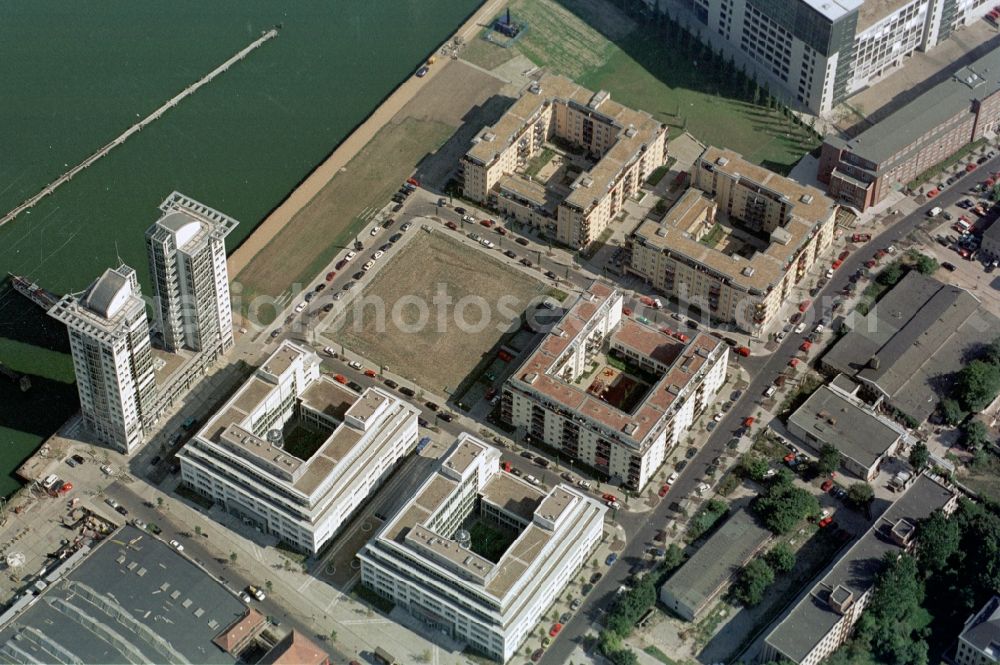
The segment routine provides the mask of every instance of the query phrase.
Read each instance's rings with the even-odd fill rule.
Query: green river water
[[[157,217],[156,205],[177,189],[242,221],[228,241],[230,251],[362,120],[477,8],[480,0],[297,0],[283,3],[261,0],[194,2],[186,0],[35,0],[27,2],[0,1],[0,216],[254,40],[262,31],[279,24],[281,33],[20,217],[0,229],[0,277],[9,272],[24,274],[57,293],[79,291],[121,256],[147,284],[143,232]],[[19,486],[10,473],[78,407],[64,331],[12,290],[0,285],[0,362],[31,377],[33,388],[25,394],[0,376],[0,497]]]

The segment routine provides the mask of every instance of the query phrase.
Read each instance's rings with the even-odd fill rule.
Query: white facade
[[[714,48],[722,47],[788,102],[796,102],[815,113],[825,115],[846,98],[884,78],[916,51],[927,51],[949,37],[953,31],[984,16],[996,3],[989,0],[920,0],[886,3],[875,0],[788,0],[751,2],[747,0],[649,0],[686,25]]]
[[[232,315],[224,238],[239,224],[235,220],[174,191],[159,207],[163,214],[146,232],[150,269],[158,305],[159,325],[166,349],[172,351],[183,348],[198,352],[221,353],[233,346]]]
[[[417,440],[417,409],[374,386],[360,395],[319,373],[320,359],[314,352],[285,341],[180,452],[182,480],[191,488],[221,504],[230,513],[301,550],[314,554],[329,540],[388,475],[397,461],[411,451]],[[312,433],[317,448],[305,459],[299,459],[284,449],[280,432]]]
[[[427,479],[410,502],[403,507],[359,553],[363,583],[430,626],[503,663],[512,657],[580,568],[602,538],[605,506],[564,484],[546,492],[499,470],[500,452],[469,434],[462,434],[436,473]],[[476,518],[489,520],[516,532],[516,538],[496,562],[488,560],[471,550],[463,526]]]
[[[67,326],[82,414],[86,425],[101,441],[126,454],[133,452],[144,441],[146,428],[154,416],[150,413],[156,392],[148,321],[134,270],[124,265],[116,269],[109,269],[83,293],[64,296],[48,313]]]

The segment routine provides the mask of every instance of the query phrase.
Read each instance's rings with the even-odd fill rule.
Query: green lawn
[[[471,536],[471,550],[476,553],[495,563],[499,561],[503,554],[518,536],[516,532],[502,529],[482,519],[477,519],[468,529]]]
[[[745,101],[751,97],[739,77],[722,76],[713,68],[711,58],[697,55],[699,48],[670,42],[663,32],[647,20],[640,22],[622,12],[612,0],[515,0],[510,4],[513,16],[527,24],[527,33],[508,50],[485,42],[469,45],[463,57],[483,66],[495,66],[517,52],[551,73],[566,75],[592,90],[607,89],[618,102],[646,111],[672,127],[671,136],[686,130],[707,144],[734,149],[748,159],[785,175],[802,155],[819,146],[819,140],[805,127],[792,125],[779,112]]]
[[[706,235],[702,237],[700,242],[709,247],[714,247],[722,238],[724,230],[720,223],[715,223],[711,230]]]

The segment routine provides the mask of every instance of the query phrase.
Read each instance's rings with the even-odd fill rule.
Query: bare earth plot
[[[433,156],[466,120],[462,117],[498,92],[503,82],[460,61],[448,61],[441,63],[442,68],[347,165],[320,189],[313,197],[237,275],[236,281],[242,284],[245,304],[258,295],[278,296],[296,284],[306,284],[369,223],[369,217],[364,215],[389,203],[392,195],[418,164]]]
[[[419,232],[390,263],[382,268],[365,290],[346,310],[330,332],[347,347],[374,362],[436,393],[454,390],[498,342],[513,318],[521,314],[530,301],[545,291],[542,283],[491,258],[487,253],[465,245],[438,232],[430,233]],[[459,303],[469,301],[471,296],[483,299],[489,310],[489,325],[463,329],[455,322]],[[358,312],[355,302],[379,299],[385,304],[384,329],[380,329],[376,307],[367,305]],[[434,297],[442,291],[451,298],[441,326]],[[479,305],[471,304],[464,309],[464,320],[472,325],[482,319]],[[420,307],[413,302],[426,303],[429,315],[427,323],[414,332],[407,331],[408,327],[417,328]],[[403,325],[394,324],[391,312],[396,307]],[[502,296],[511,298],[508,305],[499,305]]]

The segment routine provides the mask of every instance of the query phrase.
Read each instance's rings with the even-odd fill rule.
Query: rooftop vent
[[[481,135],[481,140],[488,142],[492,142],[496,139],[496,135],[490,131],[485,133]]]
[[[627,435],[631,435],[637,430],[638,426],[635,422],[630,422],[624,426],[622,431]]]
[[[625,132],[626,137],[630,138],[634,137],[637,133],[637,130],[634,125],[629,125]]]
[[[534,372],[524,375],[523,380],[530,385],[534,383],[538,379],[538,374]]]
[[[867,364],[868,367],[874,370],[878,370],[880,365],[880,359],[876,356],[872,356],[869,360]]]
[[[801,203],[808,204],[812,203],[813,199],[813,196],[809,194],[804,194],[800,196],[799,200]]]
[[[837,585],[830,593],[828,601],[829,606],[836,612],[842,615],[850,608],[854,601],[853,592],[848,588],[842,585]]]
[[[741,272],[744,276],[748,277],[752,277],[754,274],[754,268],[750,266],[747,266],[743,268]]]
[[[540,84],[536,81],[531,83],[528,89],[530,93],[535,94],[540,94],[542,89]]]
[[[656,235],[660,237],[664,237],[668,234],[665,228],[661,226],[662,227],[658,227],[656,231]]]
[[[715,163],[719,166],[723,166],[723,167],[727,165],[729,160],[726,157],[720,156],[715,160]]]
[[[670,384],[667,388],[667,392],[673,395],[679,395],[680,391],[679,385],[674,384]]]
[[[916,526],[911,522],[905,518],[901,518],[892,526],[891,533],[892,540],[902,547],[907,547],[910,543],[916,531]]]
[[[455,532],[454,539],[461,548],[468,550],[471,545],[471,536],[470,532],[464,529],[460,529]]]

